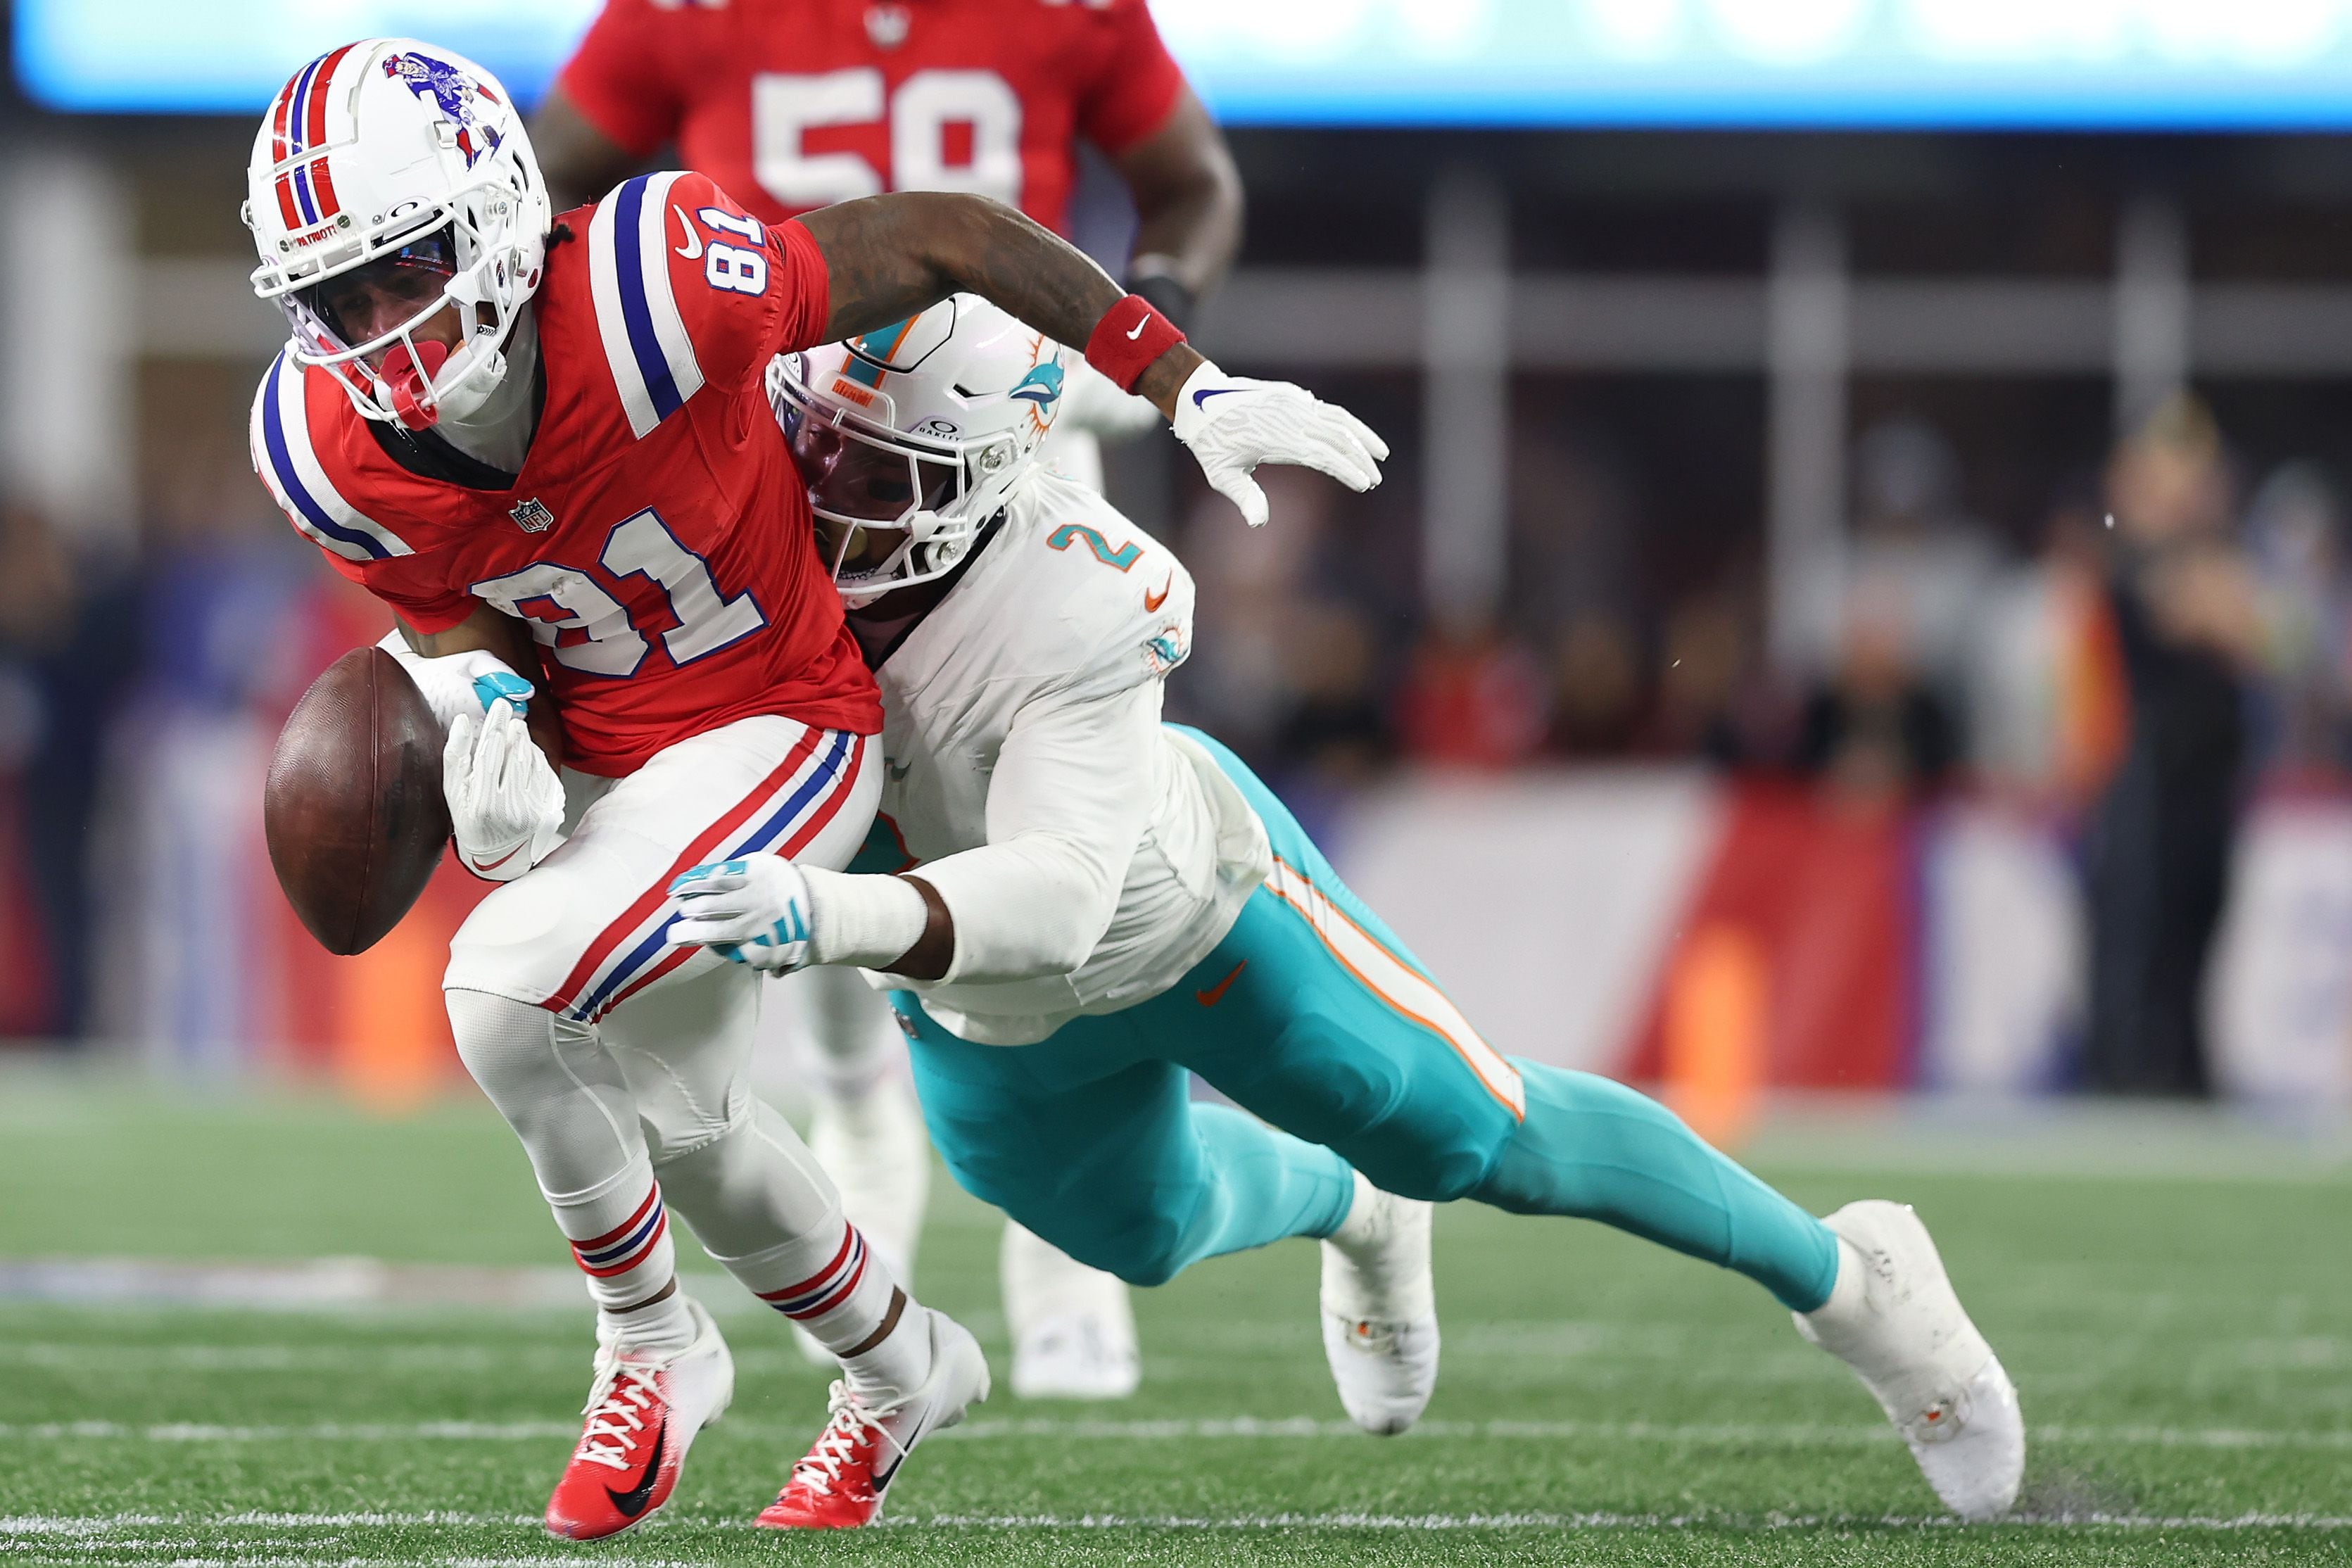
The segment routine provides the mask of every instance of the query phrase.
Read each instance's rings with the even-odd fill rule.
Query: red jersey
[[[745,717],[779,713],[821,728],[878,732],[879,699],[817,555],[806,495],[763,389],[772,355],[821,341],[830,310],[827,271],[814,241],[797,223],[773,228],[746,215],[700,174],[665,173],[627,181],[599,204],[565,215],[573,241],[551,247],[533,302],[545,397],[523,467],[510,489],[487,489],[420,475],[395,460],[327,370],[300,371],[282,355],[263,377],[250,420],[255,466],[294,525],[320,546],[331,563],[425,633],[450,629],[485,603],[528,620],[565,728],[567,764],[610,777],[627,773],[667,745]]]
[[[673,140],[681,163],[709,173],[772,222],[840,201],[895,190],[950,190],[992,195],[1062,232],[1080,135],[1116,156],[1164,125],[1184,83],[1141,0],[608,0],[558,81],[593,126],[640,159]]]

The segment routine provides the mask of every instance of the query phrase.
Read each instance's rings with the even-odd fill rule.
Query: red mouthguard
[[[398,344],[388,353],[379,372],[390,390],[396,422],[408,430],[423,430],[437,420],[437,407],[427,407],[424,401],[433,377],[450,356],[450,347],[438,342],[428,341],[417,343],[413,355],[408,343]]]

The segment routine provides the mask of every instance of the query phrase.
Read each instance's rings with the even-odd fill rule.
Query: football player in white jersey
[[[833,569],[884,694],[886,781],[875,834],[847,873],[755,854],[688,869],[671,889],[682,914],[672,936],[772,973],[826,963],[860,966],[894,992],[930,1136],[962,1184],[1079,1260],[1138,1284],[1160,1283],[1196,1259],[1298,1235],[1323,1240],[1322,1336],[1344,1407],[1376,1434],[1410,1427],[1433,1389],[1439,1341],[1429,1255],[1431,1202],[1471,1197],[1514,1212],[1594,1218],[1748,1275],[1791,1310],[1803,1335],[1845,1360],[1878,1400],[1946,1504],[1972,1520],[2005,1512],[2018,1490],[2024,1438],[2015,1388],[1960,1305],[1925,1228],[1906,1206],[1865,1200],[1820,1221],[1701,1142],[1664,1108],[1611,1080],[1496,1054],[1385,925],[1343,885],[1277,798],[1213,739],[1160,721],[1163,679],[1187,657],[1194,587],[1180,563],[1096,495],[1033,462],[1062,387],[1063,351],[968,295],[878,333],[782,358],[771,375]],[[1190,1068],[1245,1110],[1190,1100]]]

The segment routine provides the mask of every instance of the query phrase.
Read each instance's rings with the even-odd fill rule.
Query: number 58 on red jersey
[[[993,196],[1062,231],[1081,136],[1116,156],[1164,125],[1183,83],[1140,0],[610,0],[559,79],[567,97],[612,141],[639,158],[673,141],[684,165],[708,173],[772,222],[840,201],[892,190],[954,190]]]

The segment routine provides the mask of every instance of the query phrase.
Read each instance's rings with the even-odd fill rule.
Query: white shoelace
[[[645,1426],[646,1408],[663,1397],[654,1381],[663,1365],[616,1360],[601,1366],[583,1414],[588,1418],[574,1458],[623,1471]]]
[[[880,1442],[892,1440],[874,1413],[853,1397],[845,1383],[835,1381],[829,1389],[829,1415],[827,1426],[804,1458],[794,1465],[791,1483],[803,1485],[821,1494],[830,1495],[840,1476],[842,1466],[855,1458],[853,1451],[863,1431],[870,1429]]]

